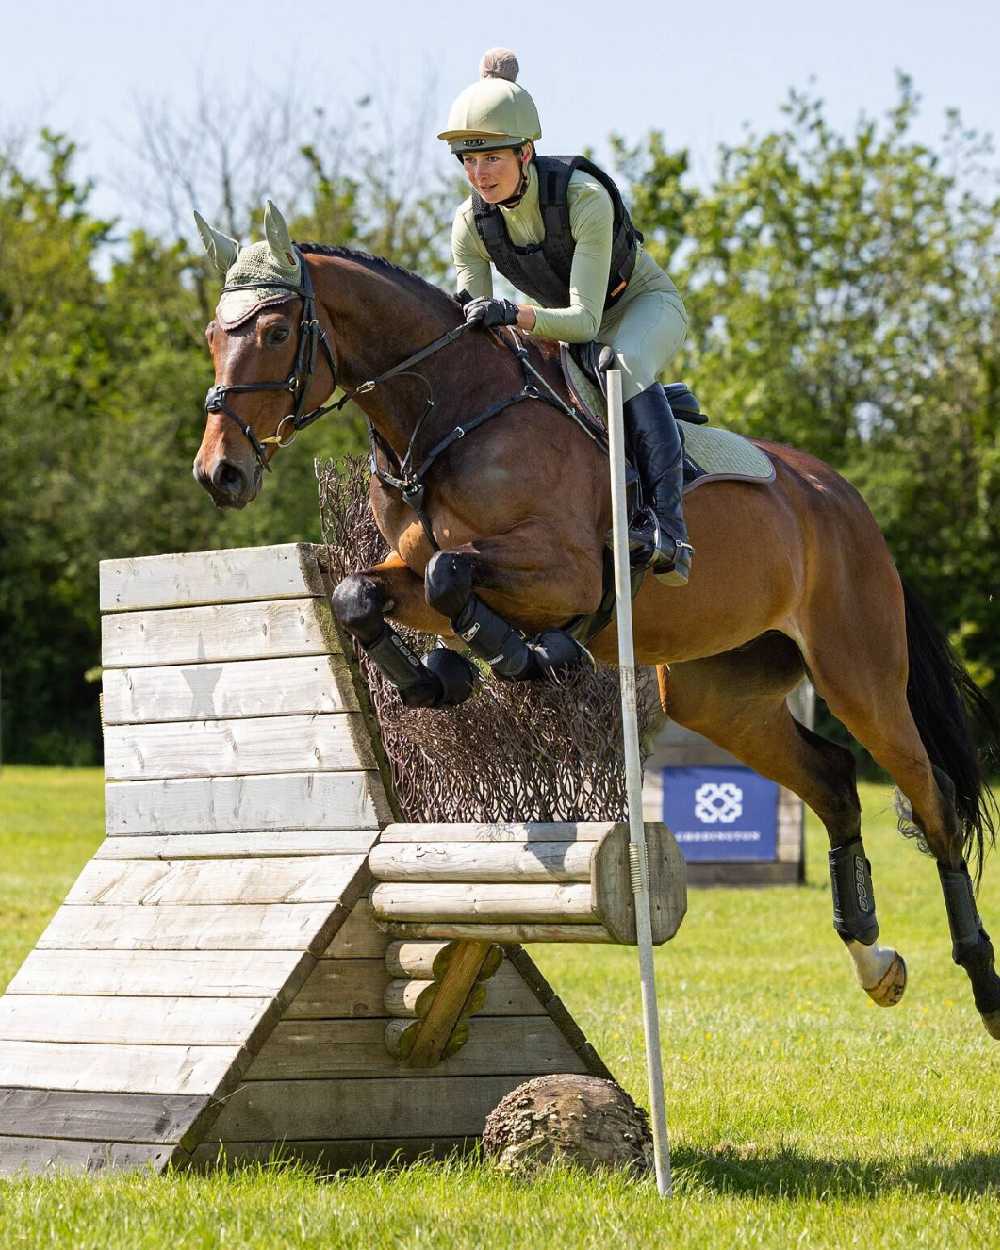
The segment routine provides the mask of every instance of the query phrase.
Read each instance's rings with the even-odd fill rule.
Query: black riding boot
[[[688,580],[693,555],[682,513],[683,447],[676,420],[661,385],[654,384],[624,404],[625,431],[641,480],[646,505],[629,532],[634,564],[647,566],[657,580],[667,585],[683,586]]]

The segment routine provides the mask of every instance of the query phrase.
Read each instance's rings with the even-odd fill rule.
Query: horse
[[[216,318],[205,331],[216,373],[193,473],[220,508],[242,508],[257,497],[275,454],[294,432],[353,397],[368,419],[372,435],[371,509],[392,553],[382,562],[344,580],[333,595],[335,617],[415,705],[445,705],[468,697],[478,670],[458,653],[463,641],[502,678],[536,680],[587,658],[565,626],[594,613],[603,596],[605,539],[612,519],[606,454],[574,421],[555,346],[466,327],[457,299],[390,262],[342,247],[291,243],[282,215],[268,204],[265,242],[242,249],[198,218],[207,248],[228,282],[221,300],[244,293],[234,316]],[[966,971],[985,1028],[1000,1040],[1000,979],[975,898],[984,852],[995,840],[994,800],[983,769],[1000,742],[1000,723],[911,587],[902,581],[875,520],[858,491],[827,464],[796,448],[755,440],[775,466],[770,484],[722,480],[688,494],[685,507],[696,558],[688,586],[671,588],[645,576],[633,603],[636,661],[657,668],[663,712],[801,797],[823,823],[829,836],[834,922],[864,990],[883,1007],[898,1003],[906,986],[906,963],[894,948],[881,945],[852,753],[796,722],[785,698],[806,673],[831,711],[891,777],[909,809],[908,831],[937,862],[956,963]],[[588,640],[589,653],[598,663],[614,664],[618,648],[613,619]],[[393,625],[439,636],[445,644],[421,658],[412,654]],[[258,279],[266,261],[273,262],[270,282]],[[344,393],[336,404],[321,405],[338,388]]]

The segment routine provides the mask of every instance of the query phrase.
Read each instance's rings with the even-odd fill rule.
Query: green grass
[[[888,788],[864,786],[866,828],[884,940],[900,947],[912,977],[905,1001],[891,1012],[877,1008],[862,994],[832,929],[823,835],[809,826],[809,884],[801,889],[695,891],[679,938],[657,954],[671,1140],[677,1197],[661,1204],[650,1183],[554,1170],[530,1184],[511,1180],[478,1163],[431,1165],[322,1181],[295,1168],[261,1169],[226,1178],[122,1176],[14,1180],[0,1185],[0,1243],[4,1247],[127,1250],[167,1247],[484,1247],[608,1247],[625,1242],[658,1247],[1000,1247],[1000,1050],[979,1024],[963,974],[953,966],[934,866],[896,835]],[[0,977],[11,975],[102,835],[100,773],[7,767],[0,776]],[[610,1067],[641,1102],[647,1102],[635,954],[621,949],[538,947],[532,952]],[[1000,917],[1000,867],[990,864],[981,897],[987,925]]]

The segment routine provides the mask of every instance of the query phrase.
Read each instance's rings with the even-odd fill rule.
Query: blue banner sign
[[[774,861],[777,857],[777,835],[779,786],[745,767],[692,766],[688,767],[667,767],[662,770],[663,820],[675,836],[686,859],[696,861]]]

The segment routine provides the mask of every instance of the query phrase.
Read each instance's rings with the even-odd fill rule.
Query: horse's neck
[[[340,385],[349,390],[389,370],[460,323],[457,317],[403,275],[345,258],[312,256],[316,290],[333,326]],[[451,413],[468,412],[471,404],[489,403],[493,378],[509,389],[512,358],[498,353],[494,344],[481,334],[472,331],[452,347],[423,360],[414,368],[428,382],[425,386],[418,377],[401,375],[358,397],[357,402],[379,434],[399,456],[405,452],[418,422],[427,410],[427,400],[434,395],[433,423],[446,422]]]

